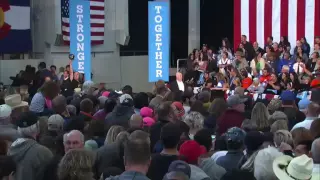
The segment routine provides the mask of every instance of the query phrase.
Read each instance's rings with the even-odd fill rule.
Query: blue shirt
[[[278,65],[277,71],[280,72],[281,72],[282,68],[284,65],[289,66],[289,70],[290,72],[294,72],[293,68],[294,62],[295,64],[294,60],[290,59],[292,60],[281,59]]]

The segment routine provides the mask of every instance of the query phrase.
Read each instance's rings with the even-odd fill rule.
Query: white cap
[[[5,104],[1,105],[0,106],[0,118],[5,118],[10,116],[12,112],[12,108],[9,106]]]
[[[120,103],[123,103],[125,99],[129,99],[133,100],[131,96],[128,94],[125,94],[121,95],[119,99]]]

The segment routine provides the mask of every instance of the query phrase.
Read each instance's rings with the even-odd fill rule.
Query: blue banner
[[[72,65],[74,71],[85,74],[85,81],[91,80],[91,43],[90,20],[90,0],[70,0],[69,12],[70,14],[70,53],[74,55],[74,59]]]
[[[148,5],[148,13],[149,43],[149,82],[155,82],[159,80],[169,81],[169,69],[170,47],[170,6],[168,1],[164,2],[150,1]]]

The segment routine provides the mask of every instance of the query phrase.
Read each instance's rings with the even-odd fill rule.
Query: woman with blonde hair
[[[279,130],[288,130],[288,122],[285,120],[279,120],[277,121],[276,121],[271,125],[270,132],[274,133]]]
[[[69,151],[68,151],[62,159],[59,164],[58,169],[58,179],[61,180],[94,180],[93,175],[92,168],[94,164],[94,157],[92,153],[90,151],[77,149],[73,149]]]
[[[188,114],[183,120],[189,127],[190,128],[189,132],[190,136],[190,139],[193,139],[193,137],[196,133],[199,130],[203,129],[204,116],[200,113],[198,112],[192,111],[188,113]]]
[[[268,120],[269,116],[269,113],[266,107],[263,103],[259,102],[257,103],[256,103],[252,110],[251,116],[251,120],[256,123],[257,127],[257,130],[260,131],[265,132],[269,132],[270,130],[270,125]]]
[[[105,144],[110,144],[114,142],[115,142],[117,136],[120,132],[125,131],[124,127],[116,125],[112,126],[111,126],[108,132],[106,137],[104,145]]]
[[[279,148],[282,143],[288,144],[288,145],[292,146],[293,144],[293,140],[292,135],[289,131],[285,130],[279,130],[274,133],[274,138],[273,138],[275,146],[278,148]]]

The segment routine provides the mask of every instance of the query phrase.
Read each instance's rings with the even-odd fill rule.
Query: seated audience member
[[[142,131],[139,130],[135,131],[130,135],[128,140],[124,148],[125,170],[121,175],[107,178],[106,180],[128,179],[150,180],[148,179],[146,175],[147,172],[150,164],[150,160],[151,156],[150,143],[149,135]]]
[[[158,180],[162,180],[163,176],[167,173],[169,166],[172,162],[179,159],[178,144],[180,140],[181,132],[179,129],[180,128],[177,124],[173,123],[168,123],[162,127],[160,139],[163,149],[161,153],[152,155],[151,162],[147,175],[150,179]]]
[[[243,151],[244,143],[245,133],[242,129],[235,127],[228,129],[228,131],[226,133],[226,138],[228,151],[226,155],[221,157],[216,160],[217,164],[225,169],[227,172],[238,168],[241,163],[242,162],[240,162],[244,154],[243,155]]]
[[[309,130],[313,121],[318,118],[318,117],[320,113],[320,105],[316,103],[313,103],[313,102],[308,105],[307,115],[306,113],[306,119],[303,121],[299,123],[298,123],[293,127],[291,131],[299,127],[303,127]]]
[[[220,135],[225,133],[229,128],[234,127],[241,127],[242,123],[245,118],[244,114],[245,110],[245,106],[244,103],[247,99],[246,98],[242,98],[238,95],[232,95],[227,99],[227,103],[229,108],[222,114],[218,120],[217,124],[218,128],[217,131],[217,135]]]
[[[261,75],[262,70],[265,68],[265,61],[262,57],[262,53],[261,52],[257,52],[256,57],[250,62],[250,66],[252,70],[252,75],[256,77],[259,77],[257,76]]]
[[[255,93],[262,94],[264,92],[264,88],[260,83],[258,78],[254,78],[253,81],[253,83],[246,89],[251,93]]]
[[[244,89],[246,89],[251,86],[252,82],[253,82],[251,77],[248,76],[248,72],[246,70],[242,70],[241,73],[242,79],[241,84]]]
[[[268,69],[267,67],[263,69],[262,74],[260,77],[260,83],[266,83],[270,80],[271,76],[270,75],[271,71],[269,67]]]
[[[59,86],[54,82],[51,81],[44,83],[42,87],[38,90],[40,91],[34,95],[31,101],[29,109],[31,111],[37,113],[38,116],[44,116],[53,114],[52,110],[52,101],[58,94],[60,90],[59,91]]]
[[[270,147],[264,149],[259,151],[254,161],[254,176],[256,179],[257,180],[273,180],[277,179],[275,174],[272,169],[273,165],[273,161],[278,157],[284,155],[275,148],[270,146]]]
[[[288,66],[289,68],[289,72],[293,72],[293,66],[295,61],[292,59],[290,59],[290,54],[289,52],[285,52],[284,55],[283,59],[281,59],[278,65],[278,72],[282,72],[283,66]]]
[[[129,121],[131,117],[134,113],[133,104],[133,100],[131,96],[127,94],[123,94],[119,99],[119,103],[121,104],[116,105],[113,111],[106,116],[105,122],[109,128],[110,127],[113,125],[119,125],[124,127],[125,128],[129,128]]]
[[[278,94],[281,87],[280,88],[280,83],[278,81],[276,74],[272,73],[271,72],[270,78],[268,82],[266,82],[265,90],[264,93],[269,94]]]
[[[302,61],[302,59],[299,55],[296,59],[296,63],[294,63],[293,68],[294,72],[298,74],[298,75],[302,75],[300,74],[304,73],[305,65]]]

